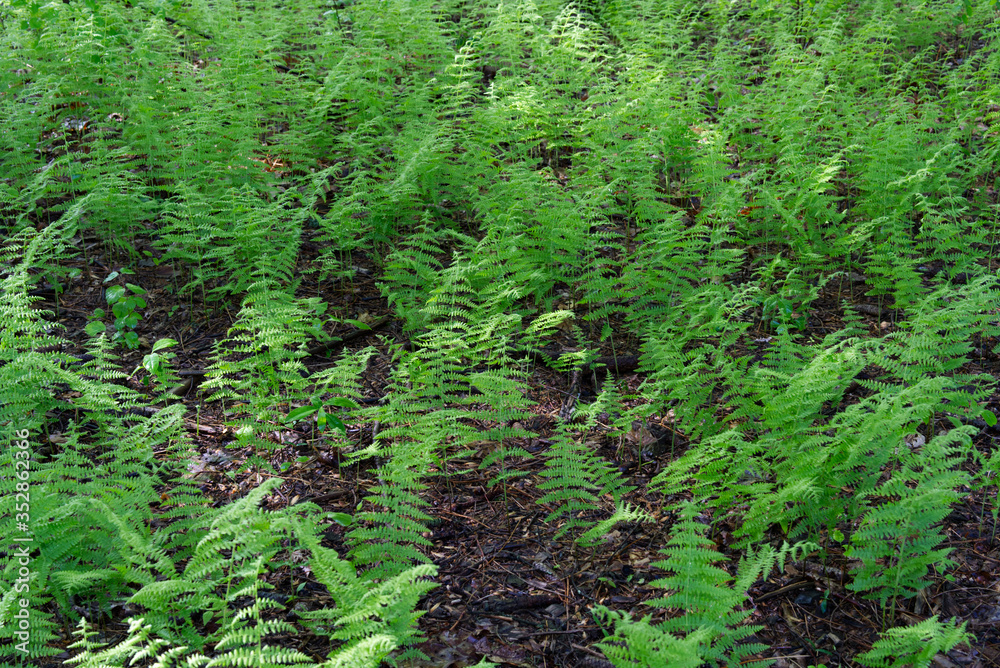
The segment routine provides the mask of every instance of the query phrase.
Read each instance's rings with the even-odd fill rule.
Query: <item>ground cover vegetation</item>
[[[994,4],[927,0],[585,0],[253,0],[12,0],[0,6],[0,229],[0,431],[0,536],[32,539],[0,547],[0,640],[8,665],[156,666],[662,666],[743,665],[983,666],[999,664],[996,417],[1000,286],[997,281],[1000,33]]]

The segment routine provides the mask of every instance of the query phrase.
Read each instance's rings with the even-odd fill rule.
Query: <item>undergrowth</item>
[[[884,635],[858,662],[871,666],[921,665],[967,638],[964,626],[933,620],[895,629],[894,602],[916,596],[951,565],[940,524],[969,489],[996,485],[997,458],[972,447],[996,380],[973,365],[997,353],[999,293],[996,275],[1000,32],[992,3],[861,0],[807,3],[634,0],[476,2],[391,0],[15,2],[2,6],[0,225],[7,235],[0,253],[0,428],[7,446],[0,455],[0,534],[30,538],[30,559],[12,543],[0,556],[0,635],[12,661],[52,657],[73,633],[78,666],[128,665],[135,658],[192,665],[306,665],[315,660],[274,640],[306,629],[331,639],[324,665],[362,666],[415,653],[419,600],[434,584],[423,489],[478,443],[493,444],[483,465],[503,487],[519,478],[528,411],[526,354],[571,331],[578,355],[553,364],[571,375],[626,337],[641,342],[639,410],[630,415],[614,383],[559,425],[545,460],[546,521],[589,549],[618,523],[653,519],[628,502],[633,488],[587,441],[601,422],[670,414],[691,445],[650,482],[674,514],[657,585],[669,592],[651,604],[674,615],[657,623],[622,610],[594,609],[609,635],[598,647],[617,666],[718,665],[766,658],[745,609],[746,591],[791,549],[797,559],[842,550],[856,563],[848,588],[880,603]],[[170,267],[173,290],[194,309],[238,311],[227,337],[217,342],[202,391],[226,405],[238,445],[256,448],[248,468],[269,472],[270,432],[297,408],[337,406],[335,423],[375,425],[373,440],[349,459],[376,458],[378,480],[348,523],[344,557],[320,545],[321,510],[309,504],[264,511],[276,478],[215,509],[183,473],[190,451],[182,406],[168,402],[169,356],[156,357],[153,397],[131,389],[114,340],[92,327],[84,362],[69,355],[54,314],[39,309],[33,289],[48,285],[58,293],[90,277],[95,245],[124,265]],[[380,287],[412,343],[396,351],[385,401],[363,405],[359,387],[371,350],[312,375],[302,361],[332,321],[351,320],[300,289],[305,241],[319,250],[309,268],[320,281],[350,281],[353,253],[365,253],[378,264]],[[281,622],[263,576],[304,561],[335,605]],[[733,580],[706,536],[724,516],[746,557]],[[129,638],[109,648],[94,640],[91,624],[128,604]],[[809,316],[824,297],[842,304],[836,332]],[[861,302],[877,315],[872,333],[852,308]],[[775,549],[776,535],[799,547]]]

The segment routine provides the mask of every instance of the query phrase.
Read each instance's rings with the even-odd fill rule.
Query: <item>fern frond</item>
[[[746,588],[762,574],[770,571],[777,555],[771,550],[763,550],[742,561],[736,589],[727,585],[734,579],[726,571],[713,564],[725,560],[704,535],[709,527],[696,521],[699,510],[695,502],[682,503],[667,547],[661,551],[667,558],[652,564],[667,571],[668,575],[652,582],[651,586],[667,590],[667,596],[650,601],[649,605],[676,610],[681,613],[653,627],[647,618],[637,622],[624,613],[613,613],[601,607],[595,608],[595,615],[615,623],[615,636],[602,642],[602,650],[617,666],[658,666],[667,657],[679,662],[695,660],[691,665],[700,665],[704,662],[735,662],[764,649],[760,644],[743,642],[761,628],[742,625],[749,613],[737,609],[746,597]],[[690,657],[672,656],[671,651],[684,646]],[[628,642],[623,649],[616,643],[620,638]]]
[[[927,668],[939,653],[946,653],[958,645],[973,640],[973,636],[965,631],[966,623],[957,624],[954,620],[948,623],[939,621],[937,615],[913,625],[893,628],[883,633],[872,649],[857,658],[862,664],[871,668]]]
[[[631,490],[615,467],[593,453],[594,445],[582,438],[568,425],[562,424],[555,435],[545,469],[540,474],[548,480],[538,485],[539,489],[548,491],[536,502],[543,505],[558,504],[547,516],[546,521],[551,522],[557,519],[569,517],[556,534],[560,536],[579,526],[587,527],[591,520],[583,516],[599,507],[601,497],[610,496],[616,506],[615,516],[623,515],[624,509],[620,504],[621,498]],[[599,527],[612,526],[606,522],[602,522],[585,533],[579,540],[590,541]]]

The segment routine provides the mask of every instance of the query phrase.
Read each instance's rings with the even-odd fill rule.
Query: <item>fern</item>
[[[901,458],[900,467],[876,492],[889,500],[866,513],[857,531],[852,536],[847,555],[862,562],[850,587],[880,601],[884,608],[888,598],[899,595],[911,598],[930,583],[925,579],[931,567],[943,569],[953,563],[947,558],[950,549],[935,549],[945,538],[934,526],[949,514],[951,505],[959,498],[957,489],[969,480],[966,473],[956,470],[959,446],[967,446],[974,429],[960,428],[933,439],[918,452]]]
[[[724,423],[716,419],[712,397],[717,382],[723,378],[735,378],[743,376],[749,360],[745,357],[734,359],[728,357],[725,352],[750,325],[739,317],[749,309],[751,290],[736,292],[727,287],[710,285],[689,295],[675,322],[662,323],[649,337],[643,347],[642,365],[651,372],[641,388],[649,396],[671,397],[678,404],[673,408],[680,425],[694,438],[711,437],[724,430]]]
[[[398,575],[414,563],[425,563],[430,560],[414,546],[428,546],[432,544],[423,534],[431,517],[421,509],[427,503],[419,494],[426,486],[421,480],[431,466],[435,452],[441,445],[425,437],[396,448],[390,460],[378,470],[379,484],[376,493],[364,499],[375,507],[356,514],[357,526],[350,531],[347,540],[352,547],[350,557],[358,563],[373,566],[368,575],[374,580]]]
[[[43,414],[59,405],[53,395],[53,386],[66,378],[59,365],[67,358],[60,354],[36,352],[41,349],[61,346],[64,340],[52,334],[53,328],[44,321],[47,312],[32,308],[32,303],[39,300],[28,295],[29,270],[55,249],[62,231],[58,225],[52,225],[42,234],[23,233],[10,238],[0,254],[0,260],[4,265],[16,261],[14,265],[3,267],[5,275],[0,285],[4,297],[0,302],[0,349],[0,387],[4,388],[0,405],[0,422],[8,433],[27,430],[34,433],[44,422]]]
[[[304,525],[299,525],[298,532],[299,539],[312,555],[312,565],[318,579],[327,586],[336,603],[334,608],[304,614],[316,630],[322,630],[320,623],[332,624],[324,633],[344,643],[342,651],[348,656],[354,645],[364,645],[366,640],[379,636],[391,639],[393,647],[410,643],[416,636],[414,625],[420,613],[414,612],[417,600],[434,585],[426,579],[435,573],[434,566],[422,565],[407,569],[373,587],[368,577],[359,577],[351,564],[342,560],[331,550],[320,547],[313,533]]]
[[[306,355],[305,345],[309,335],[325,337],[318,318],[324,307],[318,299],[297,299],[280,289],[275,279],[263,278],[254,284],[244,301],[240,318],[230,331],[235,346],[230,354],[221,344],[217,346],[216,360],[202,388],[207,391],[215,390],[210,400],[249,398],[239,411],[243,418],[235,423],[239,426],[237,445],[253,447],[256,457],[253,461],[260,465],[267,465],[261,453],[274,448],[261,434],[265,431],[261,426],[275,421],[284,414],[272,399],[284,390],[293,398],[305,391],[305,369],[302,360]],[[234,353],[244,357],[240,359],[226,358]]]
[[[634,488],[628,486],[616,468],[595,454],[595,443],[584,438],[581,433],[594,425],[599,414],[609,412],[621,406],[611,406],[610,401],[614,395],[613,390],[606,387],[595,403],[580,411],[576,417],[583,417],[583,426],[576,428],[566,423],[559,425],[544,469],[541,474],[547,480],[537,486],[548,492],[536,501],[541,505],[558,504],[546,517],[546,522],[566,519],[555,535],[561,536],[578,527],[588,527],[591,523],[589,516],[594,509],[600,506],[601,500],[609,498],[615,509],[611,517],[590,526],[577,539],[581,544],[591,545],[618,522],[633,521],[653,521],[650,516],[623,503],[623,497]]]
[[[990,376],[954,373],[968,363],[975,336],[995,336],[996,325],[988,320],[988,314],[997,307],[998,292],[990,286],[991,279],[983,277],[961,288],[946,290],[958,297],[953,301],[945,303],[946,288],[940,288],[922,298],[915,306],[915,313],[911,320],[901,326],[902,333],[886,336],[882,366],[905,385],[914,383],[927,376],[947,376],[946,387],[943,391],[943,408],[965,417],[977,417],[981,412],[977,402],[985,397],[995,382]],[[892,391],[898,391],[898,384]]]
[[[335,404],[342,419],[379,427],[379,437],[353,457],[376,456],[378,475],[350,537],[353,562],[337,561],[347,593],[330,592],[356,618],[318,617],[312,630],[337,635],[331,665],[368,665],[407,645],[424,585],[427,475],[447,475],[451,458],[479,450],[495,485],[522,475],[529,365],[520,354],[569,329],[580,351],[563,357],[565,369],[592,355],[595,342],[637,337],[645,379],[634,414],[672,413],[689,446],[654,483],[659,491],[695,493],[706,513],[739,518],[735,539],[766,562],[760,542],[772,531],[820,542],[846,533],[860,565],[853,587],[882,602],[916,593],[949,562],[938,525],[967,482],[959,464],[976,459],[981,485],[991,480],[998,462],[972,449],[967,424],[994,418],[984,407],[996,380],[978,373],[975,355],[996,336],[997,291],[989,271],[999,235],[994,201],[998,45],[991,2],[943,9],[913,2],[803,5],[625,0],[571,4],[550,0],[519,0],[492,5],[446,0],[303,0],[293,6],[192,2],[14,2],[2,8],[0,108],[9,122],[1,137],[0,224],[9,240],[0,251],[0,431],[47,445],[32,454],[32,524],[39,534],[32,660],[44,656],[59,614],[68,628],[81,604],[107,608],[138,591],[150,607],[125,644],[104,652],[83,629],[79,648],[87,660],[204,663],[211,643],[218,663],[300,663],[267,644],[283,626],[255,584],[285,549],[254,530],[292,541],[292,518],[242,510],[228,518],[248,535],[227,534],[177,464],[188,446],[177,407],[146,417],[106,338],[89,340],[84,364],[64,355],[53,315],[37,311],[29,293],[41,280],[63,290],[86,286],[69,267],[134,264],[142,248],[172,268],[191,309],[237,299],[241,314],[214,356],[206,389],[229,402],[238,443],[258,446],[249,464],[267,466],[267,426]],[[692,610],[664,627],[608,612],[621,631],[604,648],[618,665],[717,662],[739,655],[741,576],[730,586],[696,527],[681,523],[673,549],[692,564],[671,563],[669,602],[704,584],[720,594],[722,628]],[[385,403],[355,406],[369,351],[346,356],[329,372],[306,375],[303,346],[322,335],[323,304],[300,295],[297,272],[317,272],[319,295],[343,288],[366,258],[379,266],[382,292],[403,322],[412,347],[397,352]],[[602,411],[619,427],[632,417],[609,386],[576,427],[563,425],[546,462],[546,501],[561,529],[592,545],[616,521],[639,519],[622,479],[586,445],[585,431]],[[839,282],[846,330],[820,338],[809,308],[828,305]],[[843,290],[852,283],[850,299],[873,298],[882,312],[873,337]],[[172,620],[198,604],[223,627],[217,632]],[[879,645],[914,664],[915,637]],[[0,584],[0,621],[9,620],[15,595]],[[11,533],[15,514],[0,504],[0,528]],[[914,433],[931,440],[916,452],[903,444]]]
[[[268,635],[296,630],[287,622],[263,619],[263,612],[279,605],[260,595],[260,577],[277,547],[278,537],[295,538],[312,554],[312,570],[336,600],[335,608],[300,612],[314,631],[330,637],[336,644],[323,666],[377,666],[391,651],[416,640],[413,625],[419,614],[413,612],[419,597],[434,585],[425,580],[434,573],[432,567],[417,567],[374,588],[358,576],[353,565],[340,559],[333,551],[320,547],[314,521],[296,517],[292,513],[266,514],[255,508],[263,496],[274,488],[278,481],[270,481],[213,518],[211,530],[204,536],[184,570],[162,568],[171,558],[162,551],[156,556],[161,562],[160,577],[148,581],[133,598],[137,602],[168,610],[177,604],[198,604],[208,618],[221,618],[224,627],[210,638],[202,638],[188,630],[162,625],[167,620],[157,614],[153,623],[141,617],[131,619],[128,638],[107,649],[93,642],[85,620],[81,620],[74,648],[81,651],[71,661],[82,666],[113,666],[122,668],[144,658],[166,663],[184,661],[186,665],[257,666],[318,665],[303,653],[267,644]],[[251,603],[232,615],[225,607],[249,596]],[[219,554],[219,545],[228,543],[235,552],[232,563]],[[217,640],[211,660],[197,650],[213,639]],[[175,645],[177,632],[186,638],[190,645]],[[142,541],[133,543],[135,557],[141,558]],[[220,589],[226,593],[222,600],[216,592]]]
[[[464,293],[466,269],[457,266],[444,272],[445,281],[428,300],[421,313],[430,330],[415,339],[420,349],[412,354],[400,354],[398,377],[390,387],[390,401],[377,411],[379,421],[386,426],[380,434],[379,452],[392,458],[380,468],[378,492],[366,499],[380,508],[357,516],[372,526],[359,525],[348,534],[354,555],[360,562],[377,565],[371,574],[374,579],[397,574],[413,563],[426,560],[412,545],[430,544],[421,535],[429,518],[420,508],[426,502],[416,494],[425,486],[421,479],[435,463],[443,472],[443,456],[446,445],[461,447],[481,438],[516,436],[514,430],[499,426],[480,432],[465,422],[477,412],[462,408],[477,401],[468,392],[476,387],[497,409],[479,417],[495,424],[521,416],[518,407],[522,402],[512,373],[481,371],[470,373],[466,368],[477,365],[488,353],[497,354],[504,364],[504,340],[518,319],[496,314],[492,303],[476,304]]]
[[[545,518],[549,522],[569,516],[557,533],[558,537],[579,526],[587,527],[590,523],[586,515],[593,510],[601,497],[609,494],[616,505],[628,490],[616,468],[593,454],[594,444],[586,441],[573,433],[569,427],[561,425],[555,436],[549,459],[542,474],[547,480],[538,487],[549,492],[537,500],[538,504],[558,504]]]
[[[201,650],[208,642],[256,646],[258,651],[274,657],[274,649],[265,649],[264,643],[267,636],[290,627],[261,619],[261,611],[274,606],[259,594],[260,579],[265,572],[280,565],[275,559],[282,549],[281,539],[292,535],[296,521],[293,512],[265,513],[259,509],[260,501],[281,481],[272,479],[254,490],[247,496],[215,512],[205,514],[192,529],[198,540],[189,551],[173,554],[165,549],[149,549],[157,544],[148,538],[148,530],[125,524],[126,518],[114,519],[126,540],[123,552],[133,578],[142,585],[130,598],[131,602],[146,609],[144,619],[160,638]],[[193,618],[184,612],[194,608],[202,612],[196,623],[202,627],[215,622],[217,630],[205,637],[200,634]],[[248,596],[252,599],[250,607],[234,613],[235,602]],[[232,660],[246,660],[242,650],[236,649]],[[315,509],[304,507],[295,510],[308,512]]]
[[[883,634],[870,651],[863,654],[858,657],[862,664],[871,668],[901,668],[905,667],[922,668],[929,666],[938,654],[947,652],[958,645],[972,640],[972,635],[964,631],[967,624],[943,623],[935,616],[911,626],[892,628]]]
[[[593,611],[597,621],[614,625],[615,635],[599,644],[603,653],[616,668],[650,667],[667,665],[688,668],[697,668],[705,664],[704,646],[711,642],[711,632],[707,629],[700,629],[682,638],[650,623],[650,617],[637,621],[630,618],[629,613],[610,610],[602,606],[596,606]]]
[[[724,559],[710,547],[714,544],[704,536],[708,527],[695,519],[699,511],[696,503],[688,502],[681,506],[667,547],[661,551],[667,558],[652,565],[671,574],[652,582],[651,586],[668,590],[668,596],[649,602],[653,606],[678,610],[681,614],[654,626],[649,623],[649,616],[640,622],[630,621],[626,615],[614,614],[599,605],[595,610],[598,617],[615,623],[616,635],[601,642],[601,647],[612,661],[621,666],[662,666],[668,659],[685,660],[674,653],[683,646],[696,661],[693,665],[739,662],[749,655],[765,649],[760,644],[742,642],[763,627],[739,626],[750,613],[736,610],[745,598],[746,589],[762,574],[769,571],[776,557],[774,551],[766,550],[742,563],[736,589],[726,586],[732,579],[728,573],[713,564]],[[616,645],[619,638],[627,641],[627,650],[620,652]]]

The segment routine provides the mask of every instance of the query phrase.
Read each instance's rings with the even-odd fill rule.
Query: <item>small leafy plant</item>
[[[151,379],[155,388],[162,392],[161,396],[165,398],[170,396],[172,387],[179,383],[180,379],[172,365],[176,354],[167,350],[177,344],[176,340],[169,338],[164,338],[156,341],[152,346],[151,352],[143,357],[142,364],[133,371],[133,375],[143,367],[150,375],[142,378],[143,386],[148,386]]]
[[[764,299],[762,303],[762,321],[768,322],[769,326],[780,333],[789,329],[804,331],[807,326],[807,317],[798,311],[792,300],[782,295],[773,295]]]
[[[178,342],[173,339],[165,338],[155,342],[152,348],[152,352],[144,357],[142,365],[152,376],[162,383],[164,383],[171,379],[169,375],[171,371],[169,365],[176,356],[174,353],[170,352],[163,353],[162,351],[173,346]]]
[[[326,402],[318,398],[314,398],[310,404],[292,410],[284,420],[286,424],[292,424],[311,417],[315,415],[316,427],[319,431],[325,431],[329,426],[346,434],[346,427],[342,420],[335,416],[326,412]],[[335,397],[329,402],[333,405],[348,408],[357,408],[357,404],[349,399],[341,397]]]
[[[105,298],[115,319],[114,322],[115,332],[111,340],[116,343],[121,342],[130,349],[136,349],[139,345],[139,336],[134,330],[142,316],[136,311],[147,306],[146,300],[141,296],[146,294],[145,290],[139,286],[131,283],[123,285],[111,285],[105,291]],[[99,308],[94,311],[94,320],[88,324],[85,331],[92,336],[104,331],[100,320],[106,317],[106,312]],[[106,284],[116,279],[122,274],[133,273],[124,269],[120,272],[113,272],[103,281]]]

